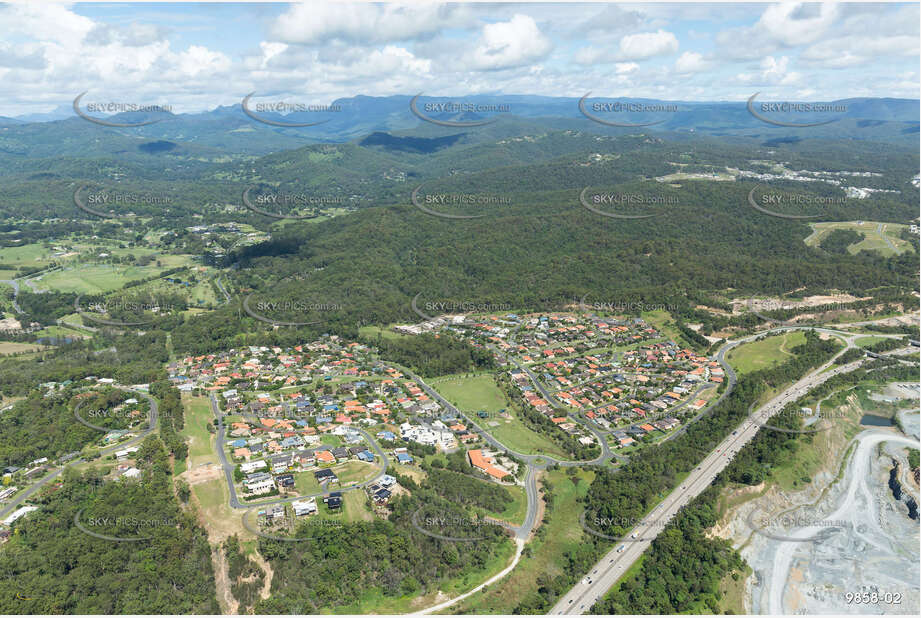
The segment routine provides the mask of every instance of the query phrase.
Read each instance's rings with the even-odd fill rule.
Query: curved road
[[[223,417],[214,394],[210,393],[211,406],[218,423],[215,446],[224,474],[230,496],[229,505],[235,509],[249,509],[287,503],[308,498],[326,495],[329,491],[322,491],[317,493],[300,495],[271,501],[245,504],[240,502],[234,483],[233,473],[234,465],[229,462],[224,451],[224,443],[226,439],[226,428],[223,422]],[[389,464],[389,460],[384,452],[373,438],[363,429],[355,428],[369,443],[381,460],[382,464],[377,474],[373,477],[364,481],[336,490],[343,492],[363,488],[378,481],[387,471]]]
[[[116,388],[138,394],[146,399],[150,403],[149,426],[133,438],[113,446],[102,449],[98,452],[98,456],[102,457],[136,444],[140,442],[153,432],[156,428],[158,417],[158,402],[147,393],[116,385]],[[0,519],[4,518],[24,501],[52,480],[58,477],[65,468],[87,461],[82,457],[72,461],[41,478],[20,494],[7,505],[0,510]]]

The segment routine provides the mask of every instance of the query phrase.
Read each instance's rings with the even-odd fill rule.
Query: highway
[[[602,558],[582,580],[557,602],[549,613],[578,615],[588,612],[595,603],[604,596],[617,580],[646,550],[658,534],[681,508],[706,489],[714,479],[731,461],[734,454],[752,439],[765,421],[783,409],[787,403],[795,401],[831,377],[858,368],[866,359],[860,359],[848,364],[838,366],[824,373],[825,369],[833,365],[831,360],[783,391],[750,415],[728,436],[694,469],[680,486],[674,490],[649,514]],[[726,346],[721,352],[725,351],[750,337]],[[852,346],[848,345],[836,357]]]

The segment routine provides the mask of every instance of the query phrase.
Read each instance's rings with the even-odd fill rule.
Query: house
[[[349,452],[347,448],[343,447],[336,447],[331,450],[332,455],[338,461],[349,458]]]
[[[310,498],[306,500],[295,501],[291,503],[295,516],[311,515],[318,512],[316,498]]]
[[[270,458],[273,473],[277,474],[285,471],[292,465],[293,459],[293,454],[280,454],[282,455],[277,455]]]
[[[373,494],[373,499],[375,503],[380,504],[385,504],[392,494],[388,489],[382,488]]]
[[[396,478],[390,475],[384,474],[378,481],[379,485],[385,488],[390,487],[396,483]]]
[[[356,454],[356,457],[361,461],[370,462],[374,462],[374,454],[368,450],[364,450]]]
[[[329,495],[323,498],[324,501],[327,505],[330,510],[333,510],[341,508],[342,502],[342,496],[341,492],[331,492]]]
[[[271,492],[275,486],[275,481],[270,477],[265,479],[253,482],[249,482],[245,483],[245,487],[250,494],[259,495]]]
[[[413,463],[413,457],[409,454],[405,448],[404,448],[394,450],[394,455],[398,463],[403,464],[409,464]]]
[[[34,506],[22,506],[15,511],[1,522],[3,525],[10,526],[16,521],[25,515],[38,509],[40,507]]]
[[[316,479],[320,484],[327,483],[338,483],[338,478],[332,470],[326,468],[324,469],[315,470],[314,473]]]
[[[472,466],[494,478],[500,480],[509,475],[508,472],[493,465],[493,459],[484,455],[482,451],[477,449],[467,451],[468,459]]]
[[[263,460],[254,460],[256,461],[246,462],[241,464],[240,467],[241,471],[245,474],[249,474],[258,470],[264,469],[268,467],[267,463]]]
[[[317,465],[331,465],[336,463],[336,459],[330,451],[325,450],[315,452],[315,460]]]
[[[139,450],[139,447],[135,446],[133,447],[129,447],[123,450],[116,452],[116,456],[117,460],[122,460],[127,458],[131,455],[135,453]]]
[[[289,473],[287,474],[278,475],[275,479],[277,486],[278,484],[279,489],[283,488],[294,487],[295,485],[294,475]]]

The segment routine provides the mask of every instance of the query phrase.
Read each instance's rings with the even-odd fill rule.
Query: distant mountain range
[[[0,119],[0,135],[14,144],[25,141],[18,135],[21,130],[33,137],[45,131],[35,131],[34,125],[54,123],[56,133],[71,127],[96,128],[138,138],[175,141],[206,148],[258,155],[320,142],[344,142],[362,139],[376,133],[411,131],[416,135],[435,137],[478,130],[477,122],[491,121],[495,124],[528,124],[561,130],[587,130],[595,133],[626,134],[633,132],[681,132],[754,138],[769,143],[821,138],[917,143],[921,102],[910,99],[878,98],[857,98],[826,102],[845,111],[822,113],[784,113],[760,110],[767,100],[752,103],[758,114],[780,122],[804,123],[834,120],[826,125],[806,127],[778,126],[759,119],[749,112],[746,102],[695,102],[626,98],[590,98],[585,101],[586,112],[606,122],[646,125],[641,127],[614,127],[591,120],[579,108],[579,98],[520,95],[477,95],[458,97],[418,97],[417,111],[438,123],[425,122],[410,110],[411,96],[370,97],[362,96],[339,99],[331,103],[338,111],[330,112],[299,111],[284,115],[272,112],[255,112],[256,102],[249,103],[249,110],[268,123],[262,123],[245,114],[241,104],[221,106],[206,112],[181,114],[129,112],[103,117],[110,122],[134,123],[157,118],[155,123],[133,128],[104,128],[75,116],[71,105],[62,105],[52,112]],[[670,111],[624,112],[604,111],[601,105],[606,103],[645,108],[664,108]],[[447,102],[464,104],[462,111],[439,113],[433,105]],[[507,111],[495,113],[468,111],[483,106],[506,106]],[[276,126],[308,122],[314,126],[300,127]],[[0,141],[0,151],[12,152]],[[17,146],[16,154],[27,154]]]

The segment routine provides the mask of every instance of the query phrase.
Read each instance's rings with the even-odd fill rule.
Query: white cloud
[[[761,62],[759,67],[760,71],[753,73],[742,73],[737,75],[735,79],[736,83],[748,84],[758,86],[770,85],[777,86],[792,86],[801,82],[803,76],[795,71],[790,70],[790,59],[786,55],[779,58],[767,55]]]
[[[624,36],[620,42],[621,59],[630,60],[641,60],[661,55],[671,54],[677,52],[679,45],[678,41],[673,33],[659,29],[657,32],[641,33]]]
[[[532,17],[517,13],[509,21],[493,23],[485,25],[472,53],[467,62],[469,68],[480,70],[496,70],[516,67],[537,61],[545,57],[552,48],[551,42],[540,30]]]
[[[428,35],[432,35],[445,28],[469,27],[472,23],[472,15],[466,7],[455,5],[417,4],[404,6],[391,4],[306,3],[293,5],[275,20],[270,30],[273,37],[282,42],[293,44],[319,44],[333,40],[348,41],[364,44],[403,41]]]
[[[839,12],[837,3],[805,4],[784,2],[771,5],[764,11],[756,26],[762,27],[770,37],[786,46],[796,46],[813,42],[823,36],[839,17]]]
[[[707,70],[710,66],[709,62],[705,60],[702,54],[695,52],[685,52],[675,61],[675,71],[680,74],[684,74],[695,73]]]

